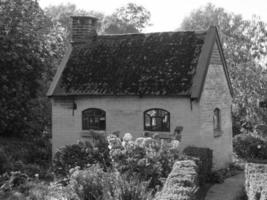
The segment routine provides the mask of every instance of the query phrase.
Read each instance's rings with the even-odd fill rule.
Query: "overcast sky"
[[[225,10],[238,14],[242,14],[244,18],[251,19],[252,15],[256,15],[260,17],[263,21],[267,22],[267,0],[38,0],[42,8],[51,5],[56,5],[69,2],[76,5],[79,9],[99,11],[108,14],[112,13],[115,9],[124,5],[129,2],[133,2],[142,5],[151,12],[151,21],[153,25],[144,32],[165,31],[172,31],[177,28],[178,28],[181,22],[184,17],[189,15],[191,11],[205,5],[210,2],[217,6],[225,8]]]

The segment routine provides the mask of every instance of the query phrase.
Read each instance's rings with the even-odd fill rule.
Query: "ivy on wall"
[[[96,40],[86,44],[78,45],[74,45],[72,54],[63,73],[61,85],[68,93],[104,94],[109,95],[169,95],[188,94],[192,83],[192,79],[195,73],[199,55],[203,44],[205,34],[197,34],[194,32],[173,32],[169,33],[135,34],[126,35],[98,36]]]

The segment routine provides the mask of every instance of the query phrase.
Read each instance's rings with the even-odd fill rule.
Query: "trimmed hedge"
[[[172,170],[167,179],[161,192],[156,196],[155,200],[173,200],[175,199],[192,200],[196,199],[196,195],[199,188],[198,185],[198,166],[195,161],[191,160],[184,160],[180,161],[177,161],[174,165]]]
[[[207,148],[203,148],[197,147],[189,146],[184,149],[183,154],[187,155],[188,156],[195,157],[199,159],[199,164],[198,162],[199,168],[199,179],[201,185],[207,181],[207,176],[208,178],[211,173],[212,167],[213,153],[211,149]]]
[[[233,144],[234,150],[238,157],[239,157],[248,161],[255,160],[266,160],[267,158],[267,141],[264,140],[259,137],[255,137],[254,135],[250,134],[241,134],[234,137]]]

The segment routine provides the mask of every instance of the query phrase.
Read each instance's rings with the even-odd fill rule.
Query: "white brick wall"
[[[231,105],[232,99],[230,93],[222,64],[218,50],[217,45],[215,45],[211,58],[210,64],[207,75],[200,101],[200,128],[203,142],[205,145],[213,150],[214,163],[213,167],[216,169],[226,167],[229,162],[231,162],[232,152],[232,128],[231,109]],[[214,136],[213,123],[213,112],[215,108],[219,108],[221,111],[221,123],[222,135],[217,137]]]

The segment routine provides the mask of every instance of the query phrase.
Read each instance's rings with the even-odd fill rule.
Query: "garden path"
[[[240,196],[243,189],[244,183],[245,182],[244,173],[241,173],[239,174],[226,179],[225,180],[222,184],[216,184],[211,187],[207,193],[205,200],[234,200],[238,198]]]

